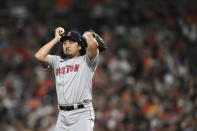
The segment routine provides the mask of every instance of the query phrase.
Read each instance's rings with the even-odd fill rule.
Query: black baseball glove
[[[96,33],[91,29],[88,30],[88,31],[93,33],[93,37],[94,37],[98,44],[98,48],[100,52],[102,52],[106,50],[107,48],[106,44],[105,43],[101,37],[101,36]]]

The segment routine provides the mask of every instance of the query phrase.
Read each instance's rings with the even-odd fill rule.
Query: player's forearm
[[[50,51],[59,41],[59,39],[55,38],[53,39],[38,50],[35,55],[36,59],[41,60],[39,61],[47,62],[45,60],[47,56]]]
[[[93,38],[92,34],[85,33],[85,35],[83,35],[83,37],[85,40],[87,44],[87,53],[90,58],[94,58],[96,56],[98,45],[97,41]]]

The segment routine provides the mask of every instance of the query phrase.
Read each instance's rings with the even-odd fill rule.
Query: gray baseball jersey
[[[71,59],[63,59],[59,56],[53,55],[48,55],[48,61],[49,65],[53,68],[54,72],[55,80],[56,84],[56,88],[58,103],[60,105],[71,105],[76,104],[82,102],[87,99],[92,101],[92,81],[94,73],[98,64],[99,56],[99,51],[98,49],[96,56],[92,59],[90,60],[87,54]]]

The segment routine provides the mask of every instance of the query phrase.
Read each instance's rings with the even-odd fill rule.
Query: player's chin
[[[65,57],[68,58],[72,58],[74,56],[72,54],[68,53],[64,53]]]

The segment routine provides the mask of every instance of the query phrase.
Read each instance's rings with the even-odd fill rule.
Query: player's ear
[[[82,49],[81,45],[79,45],[78,48],[80,51]]]

